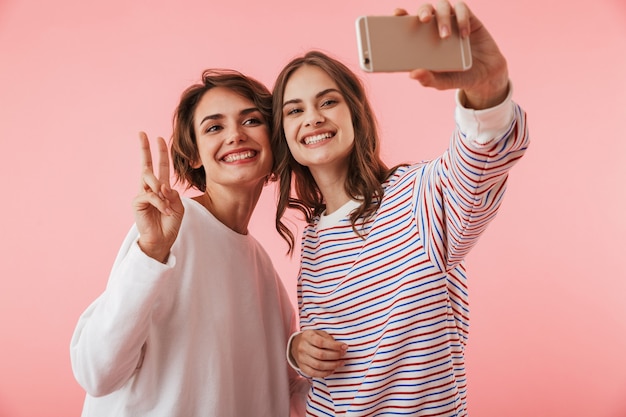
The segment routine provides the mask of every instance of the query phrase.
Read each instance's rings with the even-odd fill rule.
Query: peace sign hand
[[[177,191],[172,189],[170,183],[168,148],[163,138],[157,138],[159,159],[158,170],[158,178],[154,173],[150,145],[148,138],[144,132],[140,132],[141,160],[142,165],[141,186],[140,192],[133,201],[133,206],[135,214],[135,221],[140,235],[138,243],[143,252],[149,256],[161,262],[166,262],[171,248],[177,238],[184,212],[184,208],[180,197]]]

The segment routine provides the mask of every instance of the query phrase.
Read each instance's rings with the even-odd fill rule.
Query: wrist
[[[462,103],[465,107],[476,110],[480,110],[496,106],[504,101],[508,94],[510,86],[508,72],[505,64],[499,74],[493,74],[489,76],[485,82],[476,85],[462,91]]]
[[[156,260],[164,264],[166,263],[169,257],[170,249],[165,249],[158,247],[151,247],[151,245],[142,244],[140,238],[137,243],[142,252],[147,256]]]
[[[507,84],[503,87],[492,90],[489,92],[485,92],[488,90],[482,90],[478,93],[470,91],[462,91],[461,102],[464,107],[475,110],[481,110],[497,106],[505,100],[508,95],[509,89],[508,81]]]

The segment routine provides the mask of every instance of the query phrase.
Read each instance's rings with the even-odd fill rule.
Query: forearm
[[[430,257],[444,269],[453,268],[464,259],[495,215],[501,203],[505,191],[508,172],[525,152],[528,142],[525,113],[512,101],[510,95],[495,108],[478,111],[457,106],[456,115],[457,129],[452,137],[448,151],[440,158],[427,166],[424,178],[428,180],[429,186],[419,188],[417,200],[421,218],[433,219],[430,223],[418,222]]]
[[[447,245],[447,266],[451,267],[461,261],[467,254],[499,209],[505,190],[509,171],[525,153],[529,140],[526,124],[526,116],[522,109],[510,100],[510,95],[496,109],[472,112],[476,122],[472,128],[462,131],[467,127],[459,123],[460,131],[452,142],[449,154],[450,159],[448,172],[445,176],[443,197],[445,210]]]
[[[76,379],[87,392],[94,396],[105,395],[121,387],[135,371],[140,360],[143,346],[147,339],[155,303],[170,268],[146,257],[136,245],[130,245],[128,253],[115,264],[105,291],[83,314],[80,318],[73,336],[70,347],[72,366]]]

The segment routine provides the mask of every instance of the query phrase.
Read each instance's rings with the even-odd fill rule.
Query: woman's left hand
[[[503,101],[508,93],[509,83],[507,63],[496,43],[487,30],[464,2],[459,2],[453,7],[448,0],[439,0],[436,5],[424,4],[419,7],[417,13],[417,18],[424,23],[428,22],[435,18],[442,38],[448,37],[451,32],[452,19],[455,19],[462,37],[470,36],[470,44],[472,55],[472,65],[470,69],[463,71],[452,71],[438,72],[421,69],[416,69],[410,72],[410,77],[419,81],[422,85],[442,90],[453,89],[462,89],[465,94],[465,106],[474,109],[481,109],[494,106]],[[396,9],[394,15],[408,15],[407,11],[403,9]]]

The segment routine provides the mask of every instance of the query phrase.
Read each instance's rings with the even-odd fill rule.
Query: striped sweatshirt
[[[457,126],[446,152],[436,160],[401,167],[383,184],[384,192],[379,210],[370,218],[356,224],[363,238],[354,233],[348,215],[359,204],[353,200],[334,213],[316,218],[303,232],[301,263],[298,280],[298,299],[301,330],[318,329],[349,345],[344,365],[327,378],[313,378],[307,401],[307,416],[467,416],[464,352],[469,326],[467,281],[463,260],[497,212],[504,194],[508,172],[524,153],[528,143],[525,114],[509,97],[497,110],[489,109],[482,114],[457,106]]]

